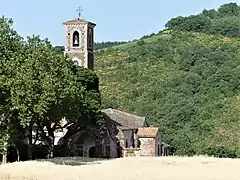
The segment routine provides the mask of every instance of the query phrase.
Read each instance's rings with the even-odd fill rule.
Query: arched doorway
[[[95,158],[96,156],[96,150],[95,146],[92,146],[89,150],[89,158]]]

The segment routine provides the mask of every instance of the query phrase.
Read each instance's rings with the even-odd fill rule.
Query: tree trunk
[[[54,156],[54,131],[53,130],[49,130],[48,134],[49,132],[49,145],[48,154],[48,158],[53,158]]]
[[[53,122],[51,121],[50,121],[46,123],[46,125],[48,133],[48,140],[49,144],[48,153],[47,157],[49,158],[53,158],[54,156],[54,138],[55,140],[54,131],[55,131],[57,126],[59,122],[54,122],[56,123],[52,126],[50,122]]]
[[[4,152],[2,155],[2,164],[8,163],[7,162],[7,152]]]
[[[28,140],[29,138],[28,149],[28,160],[32,160],[32,128],[33,130],[32,125],[33,127],[32,122],[30,122],[29,127],[29,133]]]
[[[20,156],[18,148],[16,147],[17,158],[17,162],[21,161],[20,160]]]
[[[8,146],[8,142],[4,142],[3,144],[3,148],[2,151],[3,149],[2,154],[2,161],[3,165],[5,163],[7,163],[7,154]]]
[[[5,143],[4,143],[3,147],[2,158],[2,162],[3,164],[7,163],[7,148],[8,146],[7,145],[9,144]]]

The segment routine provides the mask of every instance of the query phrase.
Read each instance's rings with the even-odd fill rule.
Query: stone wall
[[[140,142],[140,156],[156,156],[157,149],[156,148],[156,138],[147,138],[143,137],[145,138],[139,138]]]

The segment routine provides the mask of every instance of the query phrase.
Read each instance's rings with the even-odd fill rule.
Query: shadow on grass
[[[106,159],[91,158],[77,157],[55,157],[57,158],[47,159],[40,159],[36,161],[43,162],[48,162],[53,163],[57,165],[64,165],[77,166],[84,165],[97,164],[101,164],[101,161],[108,160]]]

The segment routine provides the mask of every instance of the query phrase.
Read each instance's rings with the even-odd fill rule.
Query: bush
[[[236,149],[232,149],[228,147],[220,146],[210,146],[203,150],[203,154],[216,157],[221,158],[237,158],[238,156],[237,150]]]

